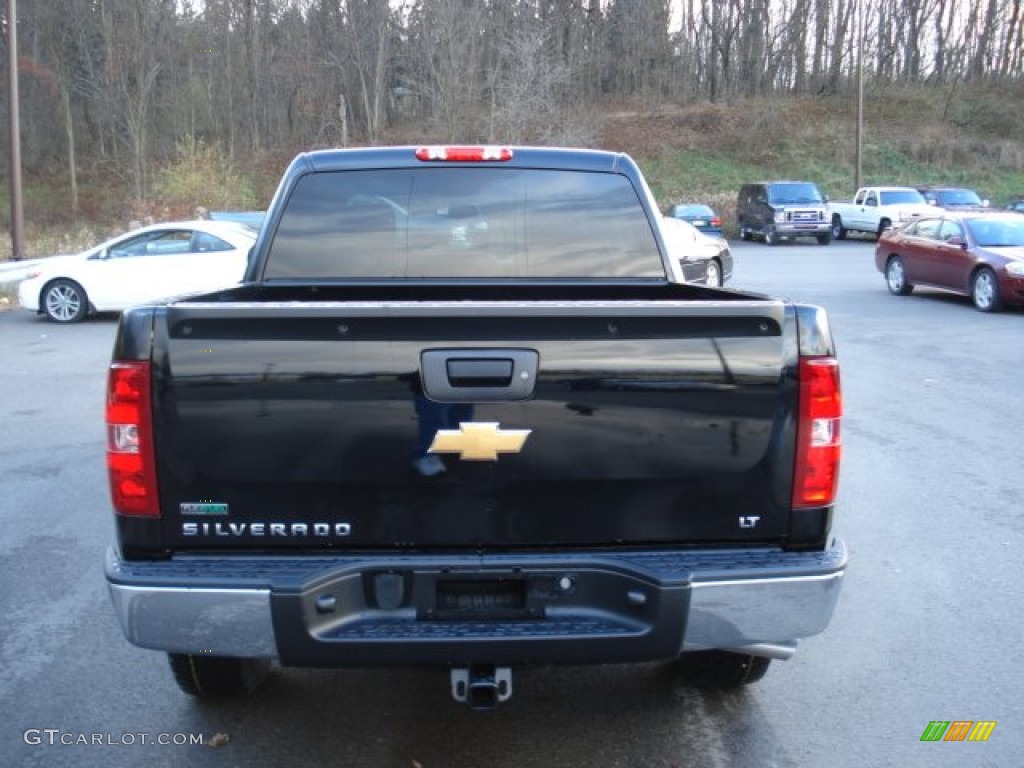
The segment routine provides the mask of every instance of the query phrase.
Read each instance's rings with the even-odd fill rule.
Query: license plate
[[[695,220],[693,221],[692,222],[693,226],[698,227],[704,226],[707,223],[703,220]]]

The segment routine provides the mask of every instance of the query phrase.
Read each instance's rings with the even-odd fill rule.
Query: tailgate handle
[[[532,396],[538,368],[539,356],[537,350],[525,349],[484,348],[480,349],[457,348],[424,350],[421,354],[420,373],[424,394],[431,399],[441,402],[474,402],[524,400]]]
[[[513,372],[513,360],[506,358],[500,359],[449,359],[446,366],[449,383],[454,387],[472,387],[476,386],[491,387],[506,387],[511,383]]]

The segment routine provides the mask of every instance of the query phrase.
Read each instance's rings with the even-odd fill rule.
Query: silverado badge
[[[519,453],[532,430],[502,430],[497,422],[462,422],[457,430],[442,429],[437,431],[428,452],[433,453],[460,453],[460,460],[479,461],[496,461],[499,453]]]

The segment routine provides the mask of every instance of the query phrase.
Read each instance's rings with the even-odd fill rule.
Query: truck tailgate
[[[795,438],[797,339],[795,313],[781,301],[513,301],[292,302],[266,303],[179,303],[157,310],[153,341],[153,415],[163,532],[168,548],[187,549],[344,548],[455,549],[674,544],[784,540],[788,532]],[[505,435],[529,431],[523,443],[480,460],[459,452],[442,453],[447,472],[425,478],[411,468],[419,430],[415,400],[423,393],[424,353],[432,351],[457,364],[444,367],[456,394],[463,386],[473,390],[459,420],[484,428],[491,448]],[[487,361],[510,359],[518,350],[536,354],[536,368],[523,391],[477,396],[490,382]]]

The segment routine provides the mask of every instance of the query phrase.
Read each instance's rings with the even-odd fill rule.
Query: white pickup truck
[[[894,225],[900,225],[914,218],[934,211],[918,190],[908,187],[860,187],[852,201],[829,201],[832,239],[842,240],[850,232],[863,232],[879,235]]]

